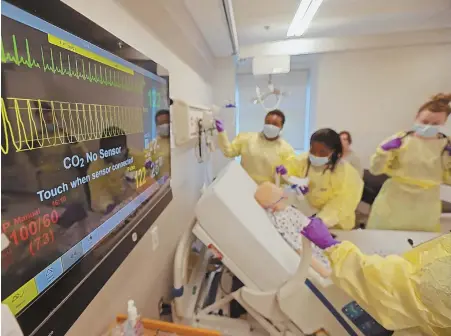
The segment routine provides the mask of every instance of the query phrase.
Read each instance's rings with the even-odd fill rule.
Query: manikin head
[[[257,202],[265,209],[275,212],[284,210],[287,206],[286,202],[287,196],[282,189],[278,187],[274,184],[270,182],[264,182],[258,186],[254,196]]]

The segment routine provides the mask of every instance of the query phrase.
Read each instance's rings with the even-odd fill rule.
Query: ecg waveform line
[[[85,62],[81,57],[81,62],[75,56],[75,63],[68,53],[67,59],[63,58],[63,54],[59,50],[54,57],[53,48],[49,48],[50,58],[47,62],[44,53],[44,49],[41,45],[41,58],[39,61],[32,57],[28,39],[25,37],[25,57],[20,55],[16,36],[12,34],[12,45],[13,51],[9,52],[5,50],[2,37],[1,44],[1,59],[2,63],[8,63],[12,62],[18,66],[26,66],[29,68],[38,68],[46,72],[52,72],[52,73],[84,80],[89,82],[106,86],[114,87],[134,92],[141,93],[145,85],[145,81],[143,77],[136,78],[125,74],[110,67],[98,65],[97,63]],[[67,61],[67,66],[62,65]]]
[[[8,154],[13,148],[18,152],[76,142],[80,142],[99,139],[103,137],[109,137],[118,136],[112,130],[122,129],[127,134],[143,133],[143,115],[147,109],[139,107],[104,105],[28,99],[18,98],[6,98],[6,103],[1,97],[1,117],[2,141],[1,148],[2,154]],[[55,131],[51,133],[46,126],[48,123],[53,124]],[[110,132],[104,135],[104,130],[109,128]],[[46,108],[42,104],[50,106],[50,108]]]

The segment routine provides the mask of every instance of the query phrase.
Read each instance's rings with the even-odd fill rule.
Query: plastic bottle
[[[124,336],[142,336],[143,334],[143,327],[138,314],[137,309],[133,300],[129,300],[128,303],[128,316],[127,320],[124,324]]]

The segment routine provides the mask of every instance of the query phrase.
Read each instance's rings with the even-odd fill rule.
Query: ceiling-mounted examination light
[[[301,0],[300,4],[297,10],[287,33],[287,37],[300,36],[304,34],[322,3],[324,0]]]

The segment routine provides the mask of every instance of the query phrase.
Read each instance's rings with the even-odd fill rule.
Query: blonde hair
[[[435,113],[446,113],[448,117],[451,113],[451,94],[449,94],[439,93],[434,96],[427,102],[422,105],[419,110],[418,113],[420,113],[425,110],[428,110]]]

